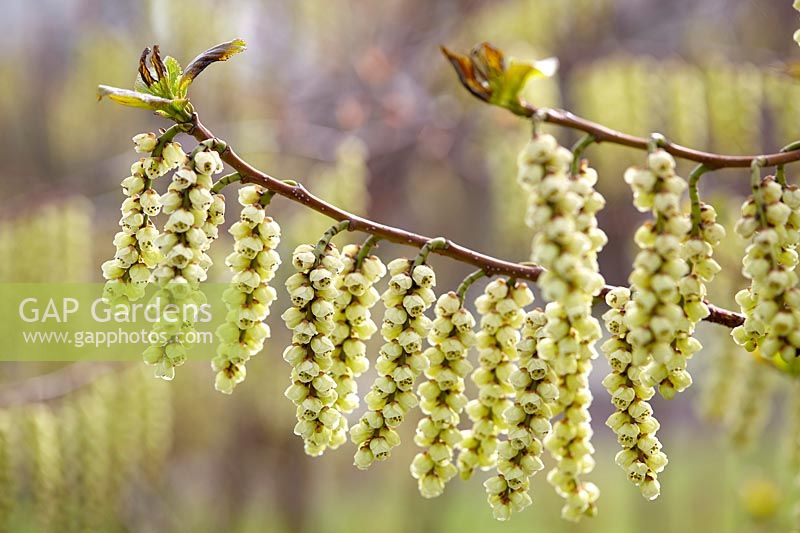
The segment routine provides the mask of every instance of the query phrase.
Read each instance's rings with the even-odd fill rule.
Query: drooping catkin
[[[61,451],[64,468],[64,480],[65,486],[73,488],[64,492],[64,514],[61,520],[65,532],[71,533],[78,530],[82,508],[82,495],[79,490],[80,470],[79,458],[81,445],[79,434],[79,411],[77,407],[77,401],[69,401],[59,410],[59,440],[61,444]]]
[[[429,335],[432,322],[424,313],[435,301],[434,287],[436,283],[435,273],[428,265],[404,258],[397,258],[387,265],[390,276],[389,286],[381,297],[386,309],[381,329],[384,342],[375,366],[378,375],[365,399],[368,410],[350,430],[351,441],[358,446],[354,459],[354,465],[360,469],[365,469],[375,462],[387,459],[392,449],[400,444],[400,439],[395,428],[400,425],[409,411],[420,403],[413,389],[417,378],[429,365],[422,349],[423,340]]]
[[[714,249],[726,235],[724,227],[716,222],[717,217],[716,210],[710,205],[700,202],[699,207],[700,214],[697,227],[693,227],[682,246],[682,254],[686,261],[689,268],[688,274],[679,280],[679,291],[684,312],[691,326],[690,330],[682,333],[688,335],[693,334],[695,326],[710,314],[708,307],[705,301],[708,292],[707,287],[721,270],[721,266],[713,258]]]
[[[729,408],[726,418],[726,423],[731,441],[737,448],[745,450],[750,449],[762,434],[772,410],[772,395],[774,384],[774,370],[764,363],[752,357],[747,357],[741,377],[736,384],[734,402]]]
[[[338,280],[339,293],[334,302],[335,309],[334,320],[336,324],[331,336],[334,346],[331,374],[336,384],[337,401],[336,406],[344,413],[351,413],[359,405],[358,387],[355,380],[369,368],[369,360],[366,355],[366,342],[377,332],[377,327],[372,317],[371,310],[380,299],[380,295],[374,285],[386,275],[387,269],[376,255],[369,255],[359,259],[361,245],[346,245],[342,251],[343,270]]]
[[[112,415],[107,418],[108,427],[109,481],[109,501],[112,506],[109,510],[109,515],[119,515],[122,509],[123,497],[132,477],[138,473],[141,465],[142,447],[141,438],[142,434],[138,403],[143,400],[139,395],[136,381],[140,372],[139,367],[102,377],[94,386],[95,390],[104,397],[109,411]]]
[[[164,251],[156,240],[159,234],[150,218],[158,215],[168,204],[163,201],[175,195],[160,196],[152,186],[153,181],[186,162],[187,158],[178,142],[165,142],[160,154],[155,153],[160,142],[154,133],[142,133],[133,138],[136,152],[148,155],[133,164],[130,169],[131,175],[122,180],[121,187],[126,197],[121,206],[122,217],[119,222],[122,231],[116,234],[114,241],[116,252],[113,260],[107,261],[102,265],[103,276],[107,281],[104,288],[104,297],[112,301],[117,301],[123,298],[132,301],[143,297],[150,278],[150,271],[163,260]],[[169,210],[165,208],[164,212],[170,214]]]
[[[660,425],[653,416],[653,410],[648,401],[655,393],[654,387],[640,382],[639,375],[642,370],[632,364],[632,348],[627,339],[629,331],[626,326],[625,315],[631,292],[626,288],[615,288],[606,295],[606,302],[612,308],[603,315],[606,327],[612,337],[600,346],[611,368],[611,373],[602,381],[616,410],[605,422],[614,432],[622,449],[615,457],[615,461],[626,473],[629,481],[638,487],[645,498],[653,500],[661,493],[657,476],[667,464],[667,456],[661,450],[661,444],[656,435]]]
[[[115,236],[113,241],[116,251],[113,259],[102,263],[102,272],[106,282],[103,293],[105,298],[111,301],[126,299],[132,301],[142,298],[150,279],[151,271],[162,258],[156,243],[159,233],[150,218],[160,213],[162,208],[161,199],[157,192],[150,187],[152,179],[164,174],[170,169],[165,168],[150,172],[152,158],[145,158],[131,165],[131,175],[123,180],[121,186],[126,197],[121,206],[122,217],[119,222],[121,229]]]
[[[743,374],[749,366],[744,359],[749,355],[741,351],[732,350],[725,343],[730,343],[729,332],[715,332],[715,336],[722,334],[727,338],[717,340],[712,350],[702,357],[706,363],[706,371],[702,379],[698,408],[701,415],[707,420],[717,423],[723,423],[734,400],[736,392],[736,384],[744,378]]]
[[[534,233],[531,259],[546,269],[537,282],[549,302],[545,308],[546,323],[543,329],[544,337],[538,344],[540,357],[549,363],[559,378],[559,407],[563,414],[545,440],[545,446],[557,460],[556,467],[548,475],[548,479],[565,501],[561,515],[566,519],[576,521],[583,517],[596,515],[596,502],[599,492],[595,485],[583,480],[582,476],[591,472],[594,466],[589,407],[593,398],[588,383],[591,362],[597,355],[594,345],[601,336],[600,324],[592,315],[592,301],[605,284],[597,263],[597,253],[605,245],[607,238],[597,225],[596,214],[605,204],[603,197],[594,190],[598,174],[584,162],[578,165],[576,174],[572,175],[573,153],[559,145],[553,136],[539,134],[520,152],[518,181],[528,195],[527,223]]]
[[[158,341],[152,344],[143,354],[144,362],[155,367],[155,376],[170,381],[175,375],[175,368],[183,364],[187,356],[186,335],[193,331],[196,318],[186,311],[205,303],[205,298],[199,289],[199,284],[205,280],[212,262],[207,252],[216,235],[215,223],[220,221],[218,216],[219,200],[211,192],[213,184],[212,174],[219,174],[224,169],[219,155],[216,151],[205,150],[194,153],[192,159],[184,158],[180,168],[174,173],[167,193],[161,196],[159,201],[164,213],[169,216],[155,242],[161,257],[152,275],[160,290],[154,295],[154,299],[161,302],[159,321],[154,324],[153,333],[158,334]],[[177,306],[182,320],[177,321],[169,315],[171,306]]]
[[[269,285],[282,261],[276,250],[280,240],[281,229],[277,222],[267,215],[263,201],[266,190],[253,184],[239,190],[238,199],[242,208],[239,221],[232,225],[229,231],[235,239],[234,251],[224,261],[233,274],[230,285],[222,295],[228,311],[224,324],[217,328],[216,335],[220,342],[217,351],[217,356],[212,359],[212,369],[216,371],[215,388],[222,393],[231,394],[235,386],[246,378],[246,362],[262,350],[266,339],[270,337],[270,327],[264,322],[269,315],[272,302],[278,297],[275,289]]]
[[[2,412],[0,415],[0,532],[5,533],[11,533],[12,519],[17,503],[17,481],[15,478],[13,457],[12,454],[13,446],[11,430],[12,430],[12,422],[8,413]]]
[[[337,394],[336,383],[331,374],[334,346],[331,336],[335,328],[334,317],[334,302],[339,293],[337,279],[343,267],[338,249],[332,244],[322,242],[326,246],[319,256],[312,245],[299,245],[293,253],[292,260],[296,273],[287,279],[286,286],[291,298],[292,306],[281,315],[287,326],[292,332],[292,344],[283,352],[283,357],[292,366],[291,379],[292,383],[284,393],[296,406],[297,423],[293,432],[303,439],[306,453],[313,456],[321,455],[327,448],[335,449],[347,440],[343,430],[346,420],[336,406]]]
[[[794,501],[792,510],[793,522],[796,528],[800,523],[800,501],[798,497],[800,490],[800,383],[791,383],[788,388],[784,405],[784,417],[786,421],[783,446],[784,450],[785,464],[790,473],[794,494]]]
[[[787,463],[795,475],[795,481],[800,482],[800,383],[791,383],[787,390],[784,406],[784,415],[787,422],[785,425],[784,444],[784,450]]]
[[[430,365],[425,371],[427,380],[418,387],[421,409],[425,415],[418,424],[414,441],[424,450],[416,455],[411,465],[411,475],[417,479],[420,493],[427,498],[439,496],[444,490],[445,484],[457,474],[458,470],[453,463],[454,448],[461,440],[461,434],[458,428],[461,413],[466,405],[464,378],[473,367],[467,360],[467,351],[477,342],[474,330],[475,320],[456,293],[450,292],[439,297],[435,307],[436,317],[427,340],[431,346],[423,352]]]
[[[650,213],[652,218],[640,226],[635,235],[635,240],[639,248],[630,278],[632,294],[624,314],[625,324],[629,331],[628,339],[632,348],[632,365],[641,369],[637,379],[647,385],[657,386],[661,395],[668,399],[692,385],[691,377],[686,368],[688,359],[701,347],[699,342],[688,333],[694,328],[680,304],[680,284],[690,272],[686,261],[681,254],[682,246],[691,228],[691,220],[681,211],[680,202],[681,195],[686,189],[686,182],[675,174],[675,159],[664,150],[658,149],[649,153],[646,168],[632,167],[625,172],[625,180],[634,191],[634,205],[641,211]]]
[[[750,280],[750,287],[736,293],[736,300],[745,316],[744,324],[733,329],[732,336],[736,342],[750,352],[758,349],[761,356],[785,364],[794,365],[800,341],[800,328],[795,316],[800,308],[800,289],[795,268],[799,262],[797,248],[800,243],[800,190],[795,186],[782,186],[772,177],[768,176],[753,184],[754,192],[742,206],[742,218],[737,222],[735,230],[741,237],[750,241],[742,262],[744,276]]]
[[[29,446],[31,451],[32,469],[32,478],[31,489],[36,520],[43,531],[55,531],[59,526],[57,520],[61,514],[61,507],[63,503],[63,492],[65,491],[61,451],[58,440],[59,436],[56,416],[47,407],[40,405],[32,408],[28,416],[30,436]]]
[[[532,503],[529,493],[529,478],[544,468],[541,456],[544,448],[543,440],[551,429],[550,419],[557,406],[559,389],[557,376],[548,363],[538,356],[537,345],[547,318],[540,308],[527,313],[518,346],[519,358],[517,368],[510,377],[510,381],[515,390],[512,406],[503,413],[508,429],[507,438],[498,443],[497,475],[483,482],[495,519],[508,520],[513,512],[519,512]]]
[[[76,434],[79,446],[78,450],[77,465],[78,477],[76,485],[72,490],[76,490],[80,496],[77,530],[82,531],[103,531],[107,526],[111,507],[110,492],[111,484],[110,473],[111,463],[109,449],[108,412],[104,396],[93,390],[77,400],[77,421]]]
[[[478,390],[478,397],[467,404],[466,411],[472,423],[469,429],[463,431],[457,463],[462,478],[468,479],[477,467],[486,471],[497,464],[497,440],[507,426],[502,414],[512,405],[511,399],[514,389],[509,380],[515,368],[513,363],[517,358],[517,345],[520,339],[520,330],[524,321],[524,307],[533,302],[533,294],[525,283],[517,283],[512,286],[504,279],[497,279],[487,284],[483,294],[476,298],[475,304],[479,317],[479,328],[476,341],[479,365],[470,377]]]

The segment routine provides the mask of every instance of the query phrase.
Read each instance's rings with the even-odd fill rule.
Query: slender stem
[[[459,285],[456,291],[460,301],[463,303],[467,292],[470,287],[478,280],[484,277],[487,275],[485,271],[480,269],[473,272],[464,278],[464,279]]]
[[[776,180],[780,185],[785,187],[787,184],[785,168],[785,164],[779,164],[776,168]],[[780,152],[783,153],[794,151],[800,149],[800,140],[797,140],[781,148]]]
[[[275,192],[270,190],[266,190],[262,195],[259,202],[261,206],[266,207],[270,204],[271,201],[274,196]]]
[[[647,151],[650,139],[635,136],[618,131],[575,115],[568,111],[560,109],[544,108],[538,108],[525,101],[518,108],[509,110],[520,116],[531,118],[538,112],[541,121],[562,126],[594,135],[597,143],[611,143]],[[706,152],[672,143],[665,140],[658,145],[672,155],[679,158],[705,164],[712,170],[727,168],[747,168],[756,157],[764,157],[765,166],[773,166],[800,161],[800,141],[797,146],[789,145],[791,149],[783,152],[761,155],[726,155]]]
[[[784,187],[787,185],[785,167],[784,165],[778,165],[776,168],[776,180],[780,185]]]
[[[445,249],[450,245],[445,237],[438,237],[428,241],[420,250],[412,266],[415,267],[426,263],[431,252]]]
[[[659,133],[652,133],[648,141],[647,146],[647,152],[653,152],[660,148],[664,148],[668,143],[665,136]]]
[[[211,193],[217,194],[221,192],[223,188],[233,183],[238,182],[243,178],[238,172],[235,172],[222,177],[212,186]]]
[[[535,137],[540,134],[542,122],[544,122],[546,115],[546,108],[542,108],[533,113],[531,118],[532,136]]]
[[[229,147],[221,156],[222,160],[241,174],[243,183],[256,183],[278,194],[336,220],[349,222],[349,231],[359,231],[375,235],[386,241],[421,248],[433,239],[428,237],[390,226],[345,211],[311,194],[300,184],[292,185],[260,171],[242,159]],[[488,276],[505,275],[532,281],[536,281],[544,269],[537,265],[528,265],[506,261],[475,251],[454,242],[448,240],[447,247],[431,251],[443,256],[483,269]],[[710,315],[704,320],[731,328],[740,325],[745,321],[741,314],[709,304]],[[213,138],[213,133],[206,128],[195,114],[193,118],[194,127],[191,133],[199,142]],[[606,285],[600,295],[604,295],[615,287]]]
[[[176,123],[167,129],[158,137],[156,145],[152,153],[152,156],[157,158],[161,157],[164,147],[176,137],[180,133],[188,132],[191,128],[191,123]]]
[[[800,140],[796,140],[783,147],[780,151],[781,153],[785,153],[800,150]]]
[[[369,235],[367,239],[363,242],[355,259],[355,268],[358,269],[359,268],[374,246],[379,242],[380,238],[375,235]]]
[[[320,261],[324,254],[327,247],[332,239],[338,234],[349,229],[350,222],[346,220],[343,220],[332,226],[325,232],[316,245],[314,252],[318,262]]]
[[[764,162],[762,158],[755,158],[751,164],[751,183],[750,183],[752,192],[756,205],[760,223],[762,227],[765,226],[765,215],[763,207],[763,203],[760,198],[759,191],[761,180],[761,169],[764,165]]]
[[[581,157],[586,148],[596,141],[595,135],[588,133],[573,145],[571,149],[573,155],[573,159],[571,169],[571,175],[576,176],[578,175],[580,168]]]
[[[698,235],[700,230],[701,218],[701,205],[699,196],[698,183],[701,176],[710,170],[706,165],[701,163],[693,169],[689,176],[689,195],[691,203],[691,211],[692,235]]]

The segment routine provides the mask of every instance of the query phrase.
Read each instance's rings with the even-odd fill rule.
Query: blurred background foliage
[[[657,130],[678,143],[729,153],[773,151],[798,137],[800,85],[785,73],[798,53],[791,36],[798,23],[790,1],[726,0],[438,0],[310,0],[296,3],[276,0],[4,0],[0,42],[0,134],[5,155],[0,160],[0,281],[99,281],[99,263],[110,253],[121,197],[118,185],[134,158],[130,136],[166,125],[149,114],[94,101],[97,83],[131,87],[140,49],[155,42],[184,63],[214,43],[242,36],[250,46],[245,55],[209,69],[192,88],[192,98],[205,123],[255,165],[276,176],[299,179],[314,192],[346,208],[423,234],[443,235],[480,250],[514,260],[526,260],[529,240],[514,179],[516,154],[531,130],[527,123],[475,101],[462,90],[437,48],[442,42],[460,50],[487,39],[516,57],[559,57],[562,66],[556,79],[531,82],[526,97],[536,105],[560,107],[640,136]],[[159,383],[138,366],[3,364],[0,374],[0,521],[8,531],[443,531],[784,531],[796,524],[794,474],[800,466],[797,390],[737,349],[722,327],[700,327],[705,349],[692,361],[696,385],[673,402],[656,402],[670,464],[663,476],[663,496],[645,503],[612,461],[617,445],[602,422],[612,410],[599,381],[608,368],[597,361],[595,421],[598,467],[592,477],[602,489],[600,517],[575,527],[558,519],[558,501],[541,474],[533,482],[534,506],[505,525],[493,521],[479,480],[452,483],[441,499],[422,500],[407,469],[414,452],[412,419],[402,429],[404,444],[389,461],[363,473],[352,468],[350,447],[314,460],[303,455],[301,442],[292,435],[293,407],[282,395],[289,369],[279,356],[287,337],[273,320],[274,340],[249,366],[248,380],[229,398],[213,391],[213,374],[206,364],[187,363],[173,383]],[[586,154],[601,173],[599,188],[609,202],[599,218],[611,241],[600,257],[608,283],[625,283],[631,264],[631,231],[640,220],[620,175],[643,154],[614,146],[592,146]],[[731,228],[748,185],[741,173],[729,170],[704,176],[701,196],[712,201]],[[284,254],[299,242],[316,239],[329,222],[276,199],[271,209],[285,230]],[[732,307],[732,295],[744,285],[738,271],[743,243],[732,233],[718,253],[726,269],[715,284],[713,301]],[[452,288],[470,267],[436,258],[441,290]],[[221,261],[231,243],[223,239],[215,245],[214,279],[226,279]],[[384,244],[379,252],[386,259],[412,251]],[[576,140],[575,133],[554,130],[565,144]]]

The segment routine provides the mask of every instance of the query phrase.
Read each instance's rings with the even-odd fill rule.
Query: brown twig
[[[643,150],[647,150],[651,139],[642,138],[617,131],[602,125],[577,116],[565,110],[538,108],[523,101],[519,112],[511,111],[518,115],[528,118],[536,117],[542,121],[581,131],[592,135],[597,143],[606,142]],[[674,156],[683,159],[697,162],[706,166],[708,170],[714,170],[726,168],[749,168],[754,160],[758,158],[763,158],[765,166],[775,166],[800,161],[800,149],[763,155],[727,155],[705,152],[675,144],[665,140],[660,140],[659,146]]]
[[[430,242],[432,238],[383,224],[348,212],[324,201],[310,193],[301,184],[288,183],[260,171],[245,161],[229,146],[221,154],[221,158],[242,176],[242,182],[258,184],[278,194],[338,221],[349,221],[349,231],[359,231],[377,236],[387,241],[421,248]],[[445,246],[436,249],[432,252],[481,268],[488,276],[503,275],[535,282],[543,271],[542,267],[509,262],[475,251],[447,239]],[[709,304],[711,314],[704,320],[731,328],[742,324],[744,320],[743,315]],[[200,143],[215,138],[212,132],[202,124],[196,114],[193,117],[193,127],[190,132]],[[603,295],[614,287],[606,285],[601,294]]]

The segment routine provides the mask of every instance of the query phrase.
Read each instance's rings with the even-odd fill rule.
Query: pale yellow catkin
[[[10,532],[12,526],[11,521],[16,505],[16,495],[17,481],[14,475],[14,466],[12,456],[12,449],[11,422],[10,418],[6,412],[0,412],[0,533],[5,533]]]
[[[173,413],[172,390],[169,385],[159,380],[154,380],[148,376],[140,374],[138,384],[140,399],[140,408],[139,415],[142,420],[142,466],[148,480],[154,484],[158,483],[166,466],[173,439]]]
[[[77,400],[77,435],[79,446],[77,460],[78,475],[77,486],[71,489],[79,491],[81,496],[77,527],[79,531],[99,532],[104,530],[108,521],[110,478],[111,465],[108,446],[108,419],[109,413],[103,396],[92,391]]]
[[[737,382],[734,403],[729,409],[726,421],[731,441],[735,447],[745,450],[750,449],[762,434],[771,412],[771,403],[774,384],[774,371],[766,364],[751,357],[747,357],[741,379]]]
[[[744,379],[743,373],[746,367],[745,357],[749,357],[741,351],[731,349],[728,338],[722,338],[722,336],[729,337],[727,331],[714,332],[714,336],[719,340],[710,344],[716,348],[705,355],[706,369],[704,379],[700,382],[701,388],[698,405],[698,410],[703,417],[712,422],[723,423],[731,406],[734,402],[736,385],[739,380]]]
[[[58,441],[58,432],[56,416],[44,405],[33,406],[29,415],[30,446],[32,473],[32,494],[36,520],[43,531],[53,531],[58,528],[57,519],[60,514],[60,507],[63,503],[63,492],[65,491],[61,452]]]

